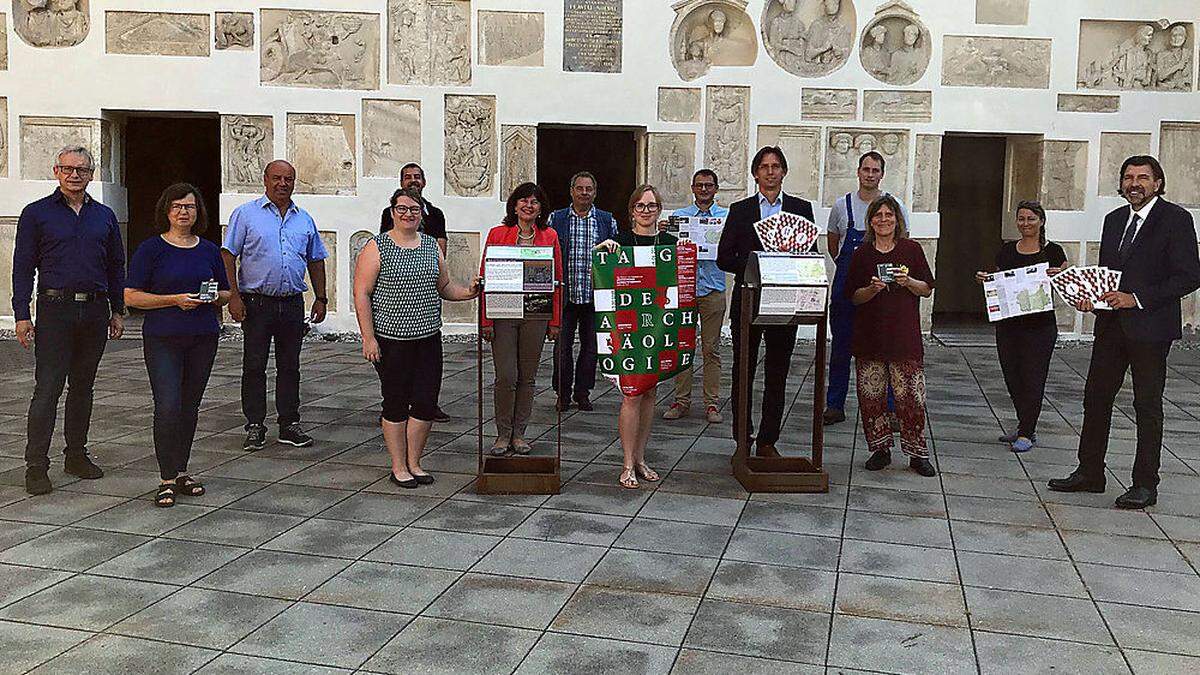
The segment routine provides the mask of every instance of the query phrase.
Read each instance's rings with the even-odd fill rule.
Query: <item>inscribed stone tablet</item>
[[[564,0],[563,69],[569,72],[622,72],[622,0]]]

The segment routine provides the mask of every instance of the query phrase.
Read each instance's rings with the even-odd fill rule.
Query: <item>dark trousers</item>
[[[421,421],[432,422],[436,417],[443,371],[442,337],[440,331],[433,335],[422,338],[406,340],[396,340],[377,336],[382,358],[374,365],[380,380],[382,401],[382,418],[390,423],[404,423],[411,417]]]
[[[300,352],[302,340],[306,330],[302,295],[277,297],[254,294],[244,294],[246,315],[242,325],[244,333],[244,347],[241,395],[243,412],[249,425],[263,425],[266,415],[266,368],[273,342],[275,355],[276,371],[275,399],[280,429],[299,420]]]
[[[154,400],[153,433],[155,451],[162,480],[171,480],[186,472],[198,420],[199,409],[217,351],[218,338],[216,334],[189,336],[146,336],[143,340],[143,351]]]
[[[762,413],[757,441],[760,446],[778,442],[785,406],[785,389],[797,332],[797,326],[775,326],[763,327],[751,325],[749,331],[749,380],[747,385],[750,395],[747,404],[746,422],[750,433],[754,433],[753,416],[753,388],[756,375],[760,342],[765,340],[764,375],[765,379],[762,406]],[[734,355],[733,364],[733,431],[735,440],[740,438],[741,421],[737,413],[741,389],[741,347],[742,333],[740,319],[740,294],[735,291],[731,316]]]
[[[107,343],[110,314],[107,299],[100,299],[84,302],[42,296],[38,298],[34,349],[35,355],[35,385],[27,420],[27,441],[25,460],[28,467],[49,468],[49,449],[56,420],[57,405],[65,385],[69,385],[65,408],[64,433],[66,444],[65,454],[69,457],[83,455],[86,448],[93,402],[93,389],[98,366]]]
[[[1137,342],[1126,337],[1118,322],[1113,321],[1101,331],[1097,329],[1084,394],[1084,417],[1078,453],[1080,473],[1092,479],[1102,479],[1115,397],[1121,388],[1127,369],[1132,371],[1137,438],[1136,456],[1132,473],[1133,485],[1153,489],[1158,485],[1163,428],[1163,395],[1170,342]]]
[[[1050,363],[1057,337],[1057,326],[1053,323],[1030,327],[1006,325],[1000,322],[996,327],[996,342],[999,359],[1005,382],[1018,418],[1017,435],[1033,439],[1043,405],[1044,391]]]
[[[562,324],[558,346],[554,355],[554,376],[553,389],[564,399],[573,394],[576,399],[586,396],[594,388],[596,379],[597,348],[594,303],[577,304],[565,302],[562,311]],[[574,358],[573,350],[575,337],[578,331],[580,349],[578,360]]]

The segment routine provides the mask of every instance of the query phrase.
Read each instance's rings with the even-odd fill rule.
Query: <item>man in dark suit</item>
[[[1181,337],[1181,298],[1200,287],[1200,262],[1192,216],[1186,210],[1164,199],[1165,175],[1158,161],[1151,156],[1133,156],[1124,161],[1120,176],[1120,193],[1130,203],[1106,215],[1101,239],[1100,264],[1123,272],[1118,290],[1105,293],[1100,299],[1113,309],[1096,311],[1093,350],[1084,392],[1084,417],[1078,453],[1079,467],[1067,478],[1049,480],[1049,489],[1064,492],[1105,492],[1105,457],[1114,402],[1128,370],[1132,369],[1137,436],[1136,456],[1132,474],[1132,487],[1115,501],[1118,508],[1144,508],[1156,503],[1163,428],[1163,395],[1170,344]],[[1081,311],[1094,311],[1091,301],[1082,301],[1077,308]]]
[[[747,419],[741,420],[737,413],[740,385],[741,362],[740,357],[741,333],[741,295],[747,261],[753,251],[764,250],[753,226],[757,221],[781,211],[796,214],[812,221],[814,217],[811,202],[782,193],[782,182],[787,173],[787,161],[780,147],[766,146],[756,153],[750,166],[758,189],[754,195],[734,203],[730,207],[718,248],[717,264],[720,269],[735,274],[735,286],[732,294],[731,325],[734,344],[733,375],[733,431],[735,439],[740,438],[741,423],[749,424],[749,432],[753,434],[753,396],[747,401]],[[749,332],[749,374],[748,391],[752,392],[757,366],[759,344],[765,337],[766,349],[764,361],[765,378],[760,427],[756,442],[756,454],[760,456],[779,456],[774,444],[778,441],[784,411],[786,382],[797,331],[796,326],[775,326],[763,327],[751,325]]]

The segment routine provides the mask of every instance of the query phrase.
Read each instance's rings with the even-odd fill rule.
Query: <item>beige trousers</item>
[[[536,376],[548,327],[548,320],[532,320],[500,319],[494,321],[493,357],[496,376],[494,390],[495,423],[498,437],[502,439],[523,438],[531,412]]]
[[[724,322],[726,309],[726,292],[713,292],[697,298],[700,323],[701,350],[703,358],[703,388],[705,405],[719,405],[721,368],[720,343],[721,329]],[[676,376],[675,391],[675,401],[681,404],[690,406],[694,367]]]

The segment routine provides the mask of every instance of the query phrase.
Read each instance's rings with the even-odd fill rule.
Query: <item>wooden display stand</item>
[[[749,340],[751,325],[751,316],[755,314],[762,285],[755,265],[748,267],[741,295],[740,317],[739,372],[739,396],[736,414],[741,421],[737,447],[732,459],[733,475],[748,492],[805,493],[823,493],[829,490],[829,475],[822,467],[823,455],[823,421],[826,369],[827,302],[820,312],[808,312],[785,316],[766,317],[754,316],[754,325],[813,325],[817,326],[811,449],[810,457],[765,457],[753,456],[749,432],[750,368],[756,368],[758,364],[750,364]]]

